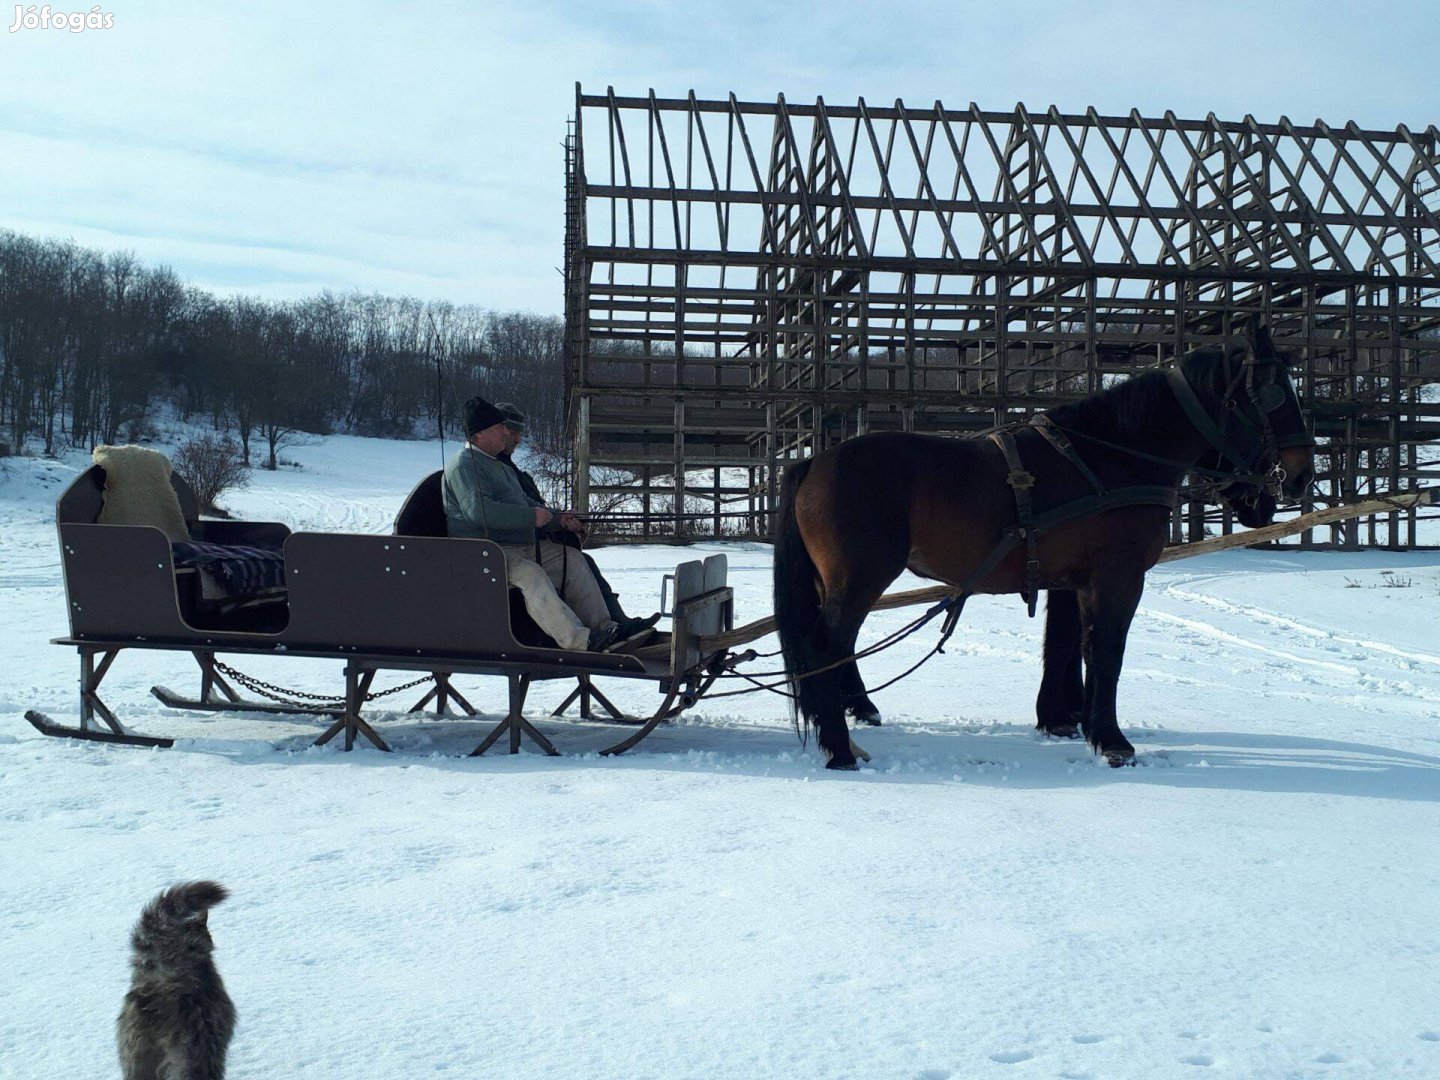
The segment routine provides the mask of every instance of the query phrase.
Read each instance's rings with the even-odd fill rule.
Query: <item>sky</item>
[[[138,255],[218,292],[282,298],[355,289],[553,313],[562,309],[563,141],[578,82],[589,92],[715,97],[767,100],[892,103],[1048,108],[1177,115],[1359,123],[1364,128],[1425,127],[1440,120],[1434,75],[1440,3],[1119,2],[773,3],[688,4],[615,0],[587,3],[238,3],[205,5],[104,0],[114,26],[95,30],[9,29],[26,8],[0,7],[0,227]]]

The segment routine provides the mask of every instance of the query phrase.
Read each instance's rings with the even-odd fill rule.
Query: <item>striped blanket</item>
[[[285,587],[284,562],[282,552],[278,549],[184,541],[171,544],[176,567],[194,567],[209,573],[234,598],[250,597]]]

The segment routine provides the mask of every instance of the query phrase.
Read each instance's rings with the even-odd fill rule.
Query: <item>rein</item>
[[[1138,459],[1175,467],[1219,483],[1246,483],[1254,486],[1270,488],[1284,480],[1284,472],[1277,464],[1264,473],[1251,473],[1211,469],[1177,460],[1147,453],[1074,429],[1060,426],[1042,415],[1035,419],[1045,419],[1049,427],[1057,432],[1083,439]]]

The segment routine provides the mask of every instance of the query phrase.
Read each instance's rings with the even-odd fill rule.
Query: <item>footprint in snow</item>
[[[1434,1042],[1440,1042],[1440,1031],[1427,1030],[1419,1033],[1418,1038],[1425,1041]]]
[[[1187,1055],[1181,1058],[1182,1063],[1197,1066],[1208,1067],[1214,1064],[1214,1059],[1212,1056],[1203,1054]]]
[[[1098,1034],[1078,1034],[1071,1037],[1073,1043],[1084,1045],[1094,1044],[1103,1041],[1105,1036]]]
[[[1000,1052],[989,1055],[990,1059],[995,1062],[1005,1064],[1014,1064],[1023,1062],[1032,1059],[1034,1055],[1029,1051],[1017,1050],[1019,1051]]]
[[[1340,1064],[1346,1060],[1341,1056],[1332,1052],[1327,1052],[1316,1057],[1315,1062],[1322,1064]]]

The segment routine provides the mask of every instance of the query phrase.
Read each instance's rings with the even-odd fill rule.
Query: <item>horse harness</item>
[[[1065,432],[1042,412],[1020,427],[1031,427],[1090,484],[1094,492],[1036,515],[1032,492],[1036,477],[1024,467],[1014,435],[1017,427],[1004,427],[987,434],[1003,454],[1008,470],[1006,479],[1016,499],[1017,522],[1003,530],[999,542],[959,589],[962,600],[1022,542],[1027,548],[1024,595],[1030,617],[1036,614],[1040,574],[1037,545],[1041,532],[1112,509],[1133,506],[1157,506],[1173,512],[1179,492],[1175,485],[1129,485],[1110,489],[1084,461]],[[1183,372],[1175,367],[1166,372],[1167,381],[1183,412],[1206,441],[1226,459],[1236,463],[1235,471],[1227,473],[1184,466],[1189,470],[1205,472],[1233,482],[1253,482],[1276,487],[1285,477],[1278,463],[1279,448],[1315,444],[1302,422],[1301,434],[1277,438],[1268,416],[1288,400],[1274,382],[1256,388],[1254,368],[1279,360],[1257,360],[1252,354],[1232,377],[1228,354],[1225,359],[1227,386],[1222,402],[1222,421],[1217,424],[1204,407]],[[1246,416],[1235,407],[1241,388],[1254,408],[1255,419]],[[1096,439],[1100,443],[1144,459],[1154,456]]]
[[[1093,492],[1036,515],[1032,492],[1036,477],[1024,467],[1012,428],[1006,428],[990,433],[989,437],[1001,450],[1008,468],[1006,479],[1014,494],[1018,521],[1002,531],[1001,540],[961,588],[967,594],[1015,548],[1024,542],[1027,554],[1024,597],[1031,617],[1035,615],[1038,599],[1040,571],[1037,546],[1040,534],[1055,527],[1113,509],[1132,506],[1157,506],[1173,511],[1178,492],[1173,485],[1130,485],[1114,488],[1107,487],[1079,455],[1068,437],[1043,413],[1028,422],[1093,488]]]

